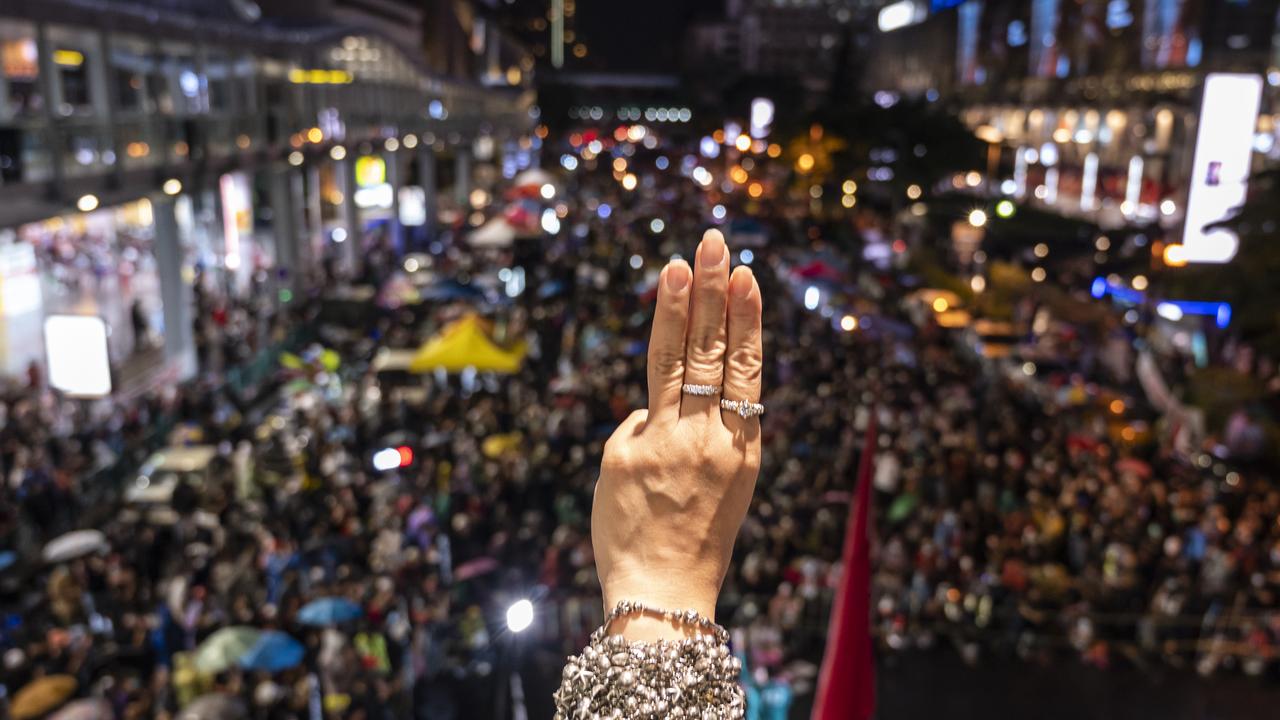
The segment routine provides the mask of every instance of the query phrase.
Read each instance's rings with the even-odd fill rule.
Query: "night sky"
[[[694,19],[716,18],[723,13],[723,0],[577,0],[578,32],[590,47],[594,62],[590,63],[592,69],[631,72],[671,72],[678,69],[685,28]]]

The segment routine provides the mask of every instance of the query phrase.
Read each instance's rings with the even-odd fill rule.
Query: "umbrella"
[[[516,228],[504,218],[500,217],[491,220],[469,235],[469,242],[473,247],[488,248],[504,248],[512,245],[517,236]]]
[[[233,696],[222,693],[213,693],[199,697],[176,715],[176,720],[238,720],[249,716],[247,710],[241,701]]]
[[[151,504],[168,505],[172,500],[179,481],[175,476],[170,475],[157,480],[153,480],[146,476],[140,478],[126,490],[125,497],[126,502],[141,504]]]
[[[55,713],[49,716],[47,720],[108,720],[114,716],[110,704],[100,698],[88,698],[71,702]]]
[[[517,175],[513,181],[512,186],[517,188],[533,186],[540,187],[545,184],[554,184],[554,177],[545,170],[538,168],[531,168]]]
[[[363,617],[364,613],[360,606],[349,600],[337,597],[326,597],[311,602],[300,609],[298,616],[298,621],[306,625],[317,626],[329,626],[351,621]]]
[[[0,551],[0,572],[12,566],[17,563],[17,556],[15,552],[11,551]]]
[[[107,550],[109,547],[103,533],[97,530],[81,530],[65,534],[48,543],[43,550],[43,559],[49,563],[59,563],[85,556],[93,553]]]
[[[75,692],[77,685],[75,678],[69,675],[50,675],[38,679],[30,683],[17,692],[9,709],[10,717],[14,720],[26,720],[44,715],[59,707]]]
[[[1116,462],[1115,468],[1118,473],[1131,473],[1142,479],[1149,479],[1152,475],[1152,467],[1146,462],[1136,458],[1124,458]]]
[[[305,653],[303,646],[295,639],[284,633],[273,631],[262,632],[257,643],[238,662],[244,669],[272,672],[278,672],[290,669],[301,664]]]
[[[471,560],[457,567],[454,572],[455,580],[460,582],[492,572],[498,568],[499,564],[494,558],[485,556]]]
[[[262,634],[259,630],[245,626],[233,626],[218,631],[209,636],[195,651],[194,664],[199,671],[207,673],[220,673],[237,664],[258,642]]]

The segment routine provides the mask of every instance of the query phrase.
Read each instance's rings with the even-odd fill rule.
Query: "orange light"
[[[321,129],[317,127],[312,127],[307,132],[307,140],[313,143],[319,143],[323,141],[324,135]]]
[[[535,131],[536,136],[541,139],[545,139],[549,135],[549,130],[548,126],[544,125],[539,125]]]
[[[725,135],[723,131],[718,129],[713,133],[712,137],[714,141],[718,144],[723,144],[725,139]]]
[[[1170,267],[1185,267],[1188,263],[1185,248],[1182,244],[1167,244],[1163,251],[1163,260],[1166,265]]]
[[[614,159],[612,166],[615,171],[620,173],[626,171],[627,167],[627,161],[623,158],[619,157]]]
[[[1122,439],[1128,442],[1133,442],[1136,438],[1136,431],[1131,427],[1125,427],[1121,432]]]
[[[764,189],[762,184],[758,182],[752,182],[748,188],[748,194],[753,198],[758,198],[762,196]]]
[[[576,148],[582,145],[583,141],[583,136],[579,133],[574,133],[570,135],[569,140],[571,146]]]
[[[815,159],[811,153],[803,153],[797,160],[797,168],[802,172],[806,173],[812,170],[815,165]]]
[[[628,130],[626,126],[620,126],[615,129],[613,134],[615,141],[620,142],[624,142],[627,138]]]
[[[941,313],[946,312],[949,308],[949,303],[946,298],[938,297],[933,301],[932,306],[935,312]]]
[[[748,172],[740,166],[734,166],[730,172],[730,176],[733,182],[740,184],[746,183],[749,178]]]
[[[411,448],[407,446],[401,446],[396,450],[400,458],[400,466],[405,467],[411,465],[414,459],[414,454]]]
[[[744,134],[739,136],[735,142],[735,147],[741,152],[747,152],[751,149],[752,141],[750,137]]]
[[[1126,410],[1126,406],[1123,400],[1119,399],[1113,399],[1109,405],[1110,410],[1113,414],[1120,415]]]
[[[782,149],[780,145],[776,143],[768,144],[767,151],[767,155],[771,158],[778,158],[782,153]]]

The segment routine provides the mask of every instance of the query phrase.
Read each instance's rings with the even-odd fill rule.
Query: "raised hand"
[[[692,270],[683,260],[671,261],[661,274],[648,356],[649,409],[633,413],[615,432],[606,445],[592,513],[592,537],[606,608],[627,599],[666,609],[692,609],[713,619],[716,600],[731,558],[734,541],[750,502],[760,465],[760,418],[722,408],[721,399],[755,404],[760,401],[762,364],[761,291],[749,267],[740,266],[730,274],[730,254],[721,232],[709,230],[698,249]],[[611,625],[611,629],[637,641],[679,636],[690,631],[649,618],[634,618]],[[682,391],[687,385],[723,387],[722,391],[700,396]]]

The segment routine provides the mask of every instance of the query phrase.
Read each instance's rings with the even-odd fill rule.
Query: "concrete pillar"
[[[346,259],[348,268],[357,277],[362,269],[362,247],[363,224],[360,217],[360,212],[354,200],[357,188],[354,151],[335,163],[343,196],[342,209],[342,225],[347,231],[343,254]]]
[[[56,66],[52,60],[53,46],[49,39],[48,25],[40,22],[37,26],[37,48],[39,71],[39,85],[42,98],[44,126],[43,139],[49,152],[51,169],[50,186],[51,193],[57,195],[63,193],[64,175],[63,157],[64,153],[63,142],[57,126],[56,109],[61,102],[61,90],[55,82]]]
[[[404,233],[400,221],[400,213],[399,192],[402,185],[400,160],[398,151],[385,151],[384,156],[386,167],[387,181],[392,190],[389,227],[392,244],[397,253],[403,254],[405,250],[404,243]]]
[[[293,174],[287,166],[275,166],[268,168],[267,184],[269,201],[272,212],[272,230],[274,238],[274,253],[278,279],[282,274],[284,278],[276,284],[281,288],[297,289],[297,277],[300,271],[300,265],[298,260],[299,232],[299,215],[301,207],[295,204],[291,184]]]
[[[459,206],[465,210],[468,205],[471,188],[471,174],[472,160],[470,148],[460,145],[455,150],[455,199]]]
[[[435,240],[437,236],[438,201],[437,158],[433,145],[424,142],[420,146],[418,155],[419,169],[419,180],[424,192],[425,209],[426,213],[425,232],[428,243]]]
[[[182,268],[184,251],[173,198],[152,198],[152,207],[155,231],[154,251],[159,279],[164,328],[163,337],[166,364],[178,369],[179,377],[185,379],[196,373],[196,360],[194,344],[192,298],[191,289],[183,278]]]

